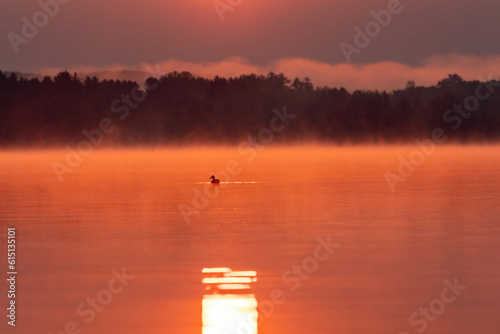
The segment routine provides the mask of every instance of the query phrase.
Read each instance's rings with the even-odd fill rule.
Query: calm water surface
[[[385,171],[397,172],[399,154],[407,158],[415,146],[342,148],[312,147],[264,149],[251,160],[250,154],[240,154],[237,149],[185,149],[105,150],[92,153],[59,183],[50,164],[55,160],[64,162],[65,151],[0,153],[0,242],[5,246],[6,226],[16,226],[18,242],[18,304],[17,333],[61,333],[69,322],[83,333],[202,333],[202,301],[210,298],[202,281],[202,268],[224,268],[256,272],[257,281],[251,283],[251,292],[239,295],[259,305],[259,333],[347,333],[416,333],[420,330],[429,333],[499,333],[500,289],[500,205],[500,146],[441,147],[391,192],[384,176]],[[442,303],[442,290],[455,280],[468,287],[456,296],[450,291],[444,297],[453,302]],[[328,240],[336,245],[332,255],[317,247]],[[130,276],[124,288],[114,277],[123,271]],[[212,174],[227,182],[215,187],[207,183]],[[241,169],[231,166],[228,179],[221,173],[233,159]],[[5,306],[7,286],[2,279],[0,299]],[[430,307],[435,313],[420,316],[419,309]],[[217,311],[214,317],[229,318],[232,313]],[[2,310],[2,332],[8,327]],[[415,312],[413,324],[408,319]],[[7,272],[5,263],[0,271]]]

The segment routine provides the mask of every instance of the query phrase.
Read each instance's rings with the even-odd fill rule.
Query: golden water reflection
[[[205,286],[205,292],[202,302],[202,317],[203,323],[202,334],[257,334],[258,315],[257,308],[258,304],[254,294],[252,293],[251,284],[257,281],[257,273],[254,271],[233,271],[229,268],[204,268],[202,272],[204,276],[202,282]]]

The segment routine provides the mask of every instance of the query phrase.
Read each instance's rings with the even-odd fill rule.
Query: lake
[[[103,149],[66,162],[67,151],[0,151],[0,243],[5,251],[7,227],[16,227],[17,276],[16,295],[16,333],[163,333],[195,334],[278,333],[412,334],[416,333],[499,334],[500,288],[500,202],[500,146],[439,146],[429,154],[417,152],[414,145],[401,146],[357,146],[351,147],[307,146],[263,148],[252,152],[229,147],[118,149]],[[0,284],[2,305],[8,305],[6,280]],[[15,332],[7,323],[3,307],[1,328]],[[210,185],[210,175],[221,179],[221,185]],[[246,323],[234,320],[241,314],[250,318]],[[0,271],[8,272],[5,258]],[[53,170],[57,166],[60,178]]]

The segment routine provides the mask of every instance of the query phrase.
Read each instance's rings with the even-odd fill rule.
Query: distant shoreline
[[[442,132],[448,143],[498,143],[500,139],[500,81],[465,81],[454,73],[431,87],[416,87],[414,82],[408,81],[406,89],[389,92],[369,91],[348,91],[343,88],[314,87],[308,78],[290,80],[282,74],[270,73],[266,76],[248,75],[228,79],[216,77],[212,80],[196,77],[187,72],[173,72],[159,78],[148,78],[141,86],[131,81],[98,80],[94,77],[81,78],[64,71],[53,77],[26,79],[0,72],[0,148],[51,148],[78,145],[112,147],[210,145],[237,145],[244,140],[250,145],[291,145],[309,142],[339,145],[373,143],[379,145],[413,143],[433,136],[433,131]]]

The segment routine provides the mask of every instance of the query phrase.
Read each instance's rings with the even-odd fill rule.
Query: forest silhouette
[[[85,138],[81,132],[98,128],[103,119],[110,119],[114,130],[105,135],[103,145],[125,145],[236,144],[266,127],[274,116],[273,110],[287,108],[287,112],[296,116],[284,130],[275,136],[274,143],[292,143],[306,141],[316,141],[330,143],[390,143],[411,142],[421,138],[428,138],[435,128],[443,129],[450,141],[465,142],[499,141],[500,137],[500,81],[491,81],[486,84],[475,81],[465,81],[455,73],[430,87],[418,87],[410,80],[405,88],[391,92],[359,91],[350,92],[343,88],[314,87],[308,78],[290,80],[282,74],[248,75],[227,79],[218,77],[211,79],[196,77],[187,72],[173,72],[159,78],[148,78],[139,88],[138,83],[130,81],[100,80],[95,77],[80,78],[65,71],[53,77],[27,79],[12,73],[0,73],[0,147],[53,147],[73,144]]]

